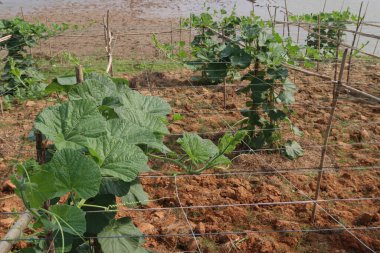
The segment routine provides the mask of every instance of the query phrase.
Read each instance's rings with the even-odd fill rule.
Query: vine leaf
[[[69,100],[79,100],[84,99],[92,101],[98,106],[102,105],[103,99],[109,97],[115,96],[115,94],[123,94],[131,91],[129,87],[125,85],[117,85],[108,77],[104,75],[94,74],[90,74],[83,83],[74,87],[69,93]]]
[[[51,183],[50,179],[55,178],[54,183],[57,193],[54,197],[59,197],[68,192],[74,192],[77,197],[85,199],[91,198],[97,194],[101,183],[101,176],[99,166],[91,159],[77,151],[70,149],[63,149],[55,153],[51,161],[46,166],[46,171],[51,174],[51,176],[42,180]],[[37,184],[42,185],[41,180]]]
[[[141,95],[139,92],[135,91],[131,91],[121,97],[122,103],[124,106],[126,110],[139,110],[150,114],[156,116],[161,117],[165,117],[170,113],[171,109],[170,105],[164,100],[160,97],[148,96]]]
[[[98,239],[102,249],[103,253],[126,252],[148,252],[142,248],[144,242],[143,235],[134,225],[130,218],[122,218],[120,219],[111,221],[110,225],[104,228],[103,231],[98,234],[99,238]],[[108,239],[112,237],[112,240]]]
[[[129,144],[126,140],[118,139],[108,136],[103,136],[96,139],[89,139],[87,146],[92,156],[95,157],[100,167],[101,174],[104,176],[109,176],[121,179],[126,182],[131,182],[137,177],[139,173],[149,171],[149,168],[147,164],[148,158],[138,146]]]
[[[206,139],[202,139],[201,137],[196,134],[190,133],[185,133],[182,138],[178,139],[177,141],[193,163],[198,165],[206,162],[212,157],[218,155],[219,151],[218,147],[210,140]]]
[[[107,132],[110,136],[123,139],[130,144],[145,144],[152,148],[156,148],[164,152],[169,152],[170,150],[165,146],[160,138],[157,138],[152,129],[147,128],[132,122],[122,119],[112,119],[107,121],[107,127],[106,125]]]
[[[144,190],[138,178],[131,183],[131,185],[128,194],[122,197],[122,201],[124,205],[131,208],[136,207],[139,205],[145,205],[148,203],[149,197],[147,193]]]
[[[82,210],[74,206],[64,205],[52,205],[48,210],[56,216],[58,216],[56,221],[54,218],[50,221],[53,231],[58,231],[62,228],[63,232],[68,233],[74,235],[83,235],[86,231],[86,225],[85,212]],[[57,219],[60,224],[58,226]]]
[[[304,151],[300,145],[295,141],[287,141],[284,146],[285,148],[285,154],[289,159],[293,160],[304,155]]]
[[[117,107],[119,108],[115,108],[115,112],[117,113],[119,117],[129,122],[137,125],[154,133],[157,137],[161,137],[163,135],[169,134],[169,132],[166,126],[162,120],[160,118],[145,112],[141,111],[137,111],[129,110],[124,107]]]
[[[104,134],[106,121],[98,111],[96,105],[87,100],[80,100],[78,101],[72,101],[64,103],[60,105],[53,106],[46,109],[40,113],[35,122],[35,128],[40,131],[49,139],[53,141],[58,150],[65,148],[81,149],[86,143],[88,138],[95,138]]]
[[[219,141],[218,146],[219,151],[224,153],[225,154],[229,154],[236,149],[237,145],[240,144],[247,135],[247,131],[239,131],[234,134],[230,133],[226,133]]]
[[[104,212],[104,209],[99,207],[107,207],[111,205],[116,205],[116,199],[114,195],[108,194],[99,194],[93,198],[88,199],[85,204],[93,206],[88,206],[84,205],[82,208],[86,213],[86,221],[87,225],[86,232],[87,233],[93,236],[95,236],[99,233],[108,225],[109,225],[110,221],[114,219],[116,215],[116,212]]]
[[[289,80],[287,78],[283,85],[283,89],[285,89],[280,93],[279,97],[280,101],[284,103],[285,104],[291,104],[295,102],[294,94],[296,93],[297,89],[296,85]]]
[[[121,197],[127,194],[128,194],[130,188],[130,184],[129,182],[125,182],[117,178],[111,177],[103,177],[102,180],[99,191],[99,194],[110,194],[115,195],[119,197]]]

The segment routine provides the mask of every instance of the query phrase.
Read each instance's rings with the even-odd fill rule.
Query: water
[[[166,18],[187,17],[192,13],[201,13],[204,9],[204,1],[194,0],[105,0],[5,0],[0,0],[0,15],[15,15],[23,8],[24,13],[38,12],[46,8],[55,7],[73,9],[78,11],[94,9],[103,10],[107,8],[114,9],[125,9],[127,13],[138,13],[139,18],[149,19]],[[213,9],[221,9],[232,10],[236,4],[236,10],[239,15],[248,15],[252,9],[252,3],[245,0],[207,0],[207,5]],[[315,13],[323,10],[324,0],[287,0],[288,8],[290,12],[295,14],[310,13]],[[325,11],[330,11],[350,8],[351,12],[357,14],[359,10],[361,2],[360,0],[327,0]],[[368,2],[368,7],[365,20],[368,22],[376,22],[380,26],[380,16],[378,13],[380,10],[380,0],[367,0],[363,5],[363,13]],[[257,0],[256,4],[265,6],[269,1],[269,5],[285,6],[285,0]],[[376,40],[361,37],[360,43],[369,42],[364,51],[372,53],[376,44]],[[269,19],[268,11],[266,7],[256,7],[254,11],[264,19]],[[380,28],[365,26],[362,31],[366,33],[376,34],[380,34]],[[291,29],[292,36],[295,37],[297,32],[295,27]],[[278,19],[282,20],[284,14],[278,11]],[[347,42],[351,41],[352,36],[348,33],[347,38]],[[380,44],[377,49],[376,54],[380,54]],[[301,38],[305,38],[305,33],[301,33]],[[356,28],[351,25],[350,29],[354,30]],[[273,7],[270,12],[274,13]]]

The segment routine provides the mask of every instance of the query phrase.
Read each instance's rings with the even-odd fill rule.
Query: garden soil
[[[144,234],[149,235],[146,239],[146,247],[157,252],[196,252],[198,246],[205,252],[369,252],[353,235],[375,250],[380,252],[380,233],[377,229],[372,231],[352,230],[350,234],[346,231],[327,231],[331,228],[354,227],[380,227],[380,201],[335,201],[320,203],[315,224],[310,221],[313,204],[261,205],[256,203],[304,201],[315,196],[317,174],[315,170],[299,171],[303,168],[318,168],[323,138],[327,125],[332,96],[332,84],[317,78],[291,72],[291,78],[298,86],[292,121],[303,131],[304,136],[298,140],[305,150],[305,155],[294,161],[287,160],[278,151],[249,154],[241,152],[236,155],[231,166],[223,170],[209,171],[222,173],[244,171],[244,173],[219,176],[186,176],[149,178],[142,174],[142,183],[151,200],[143,211],[135,211],[126,207],[120,207],[119,217],[130,216]],[[326,164],[331,170],[323,173],[321,199],[378,198],[380,193],[380,172],[377,167],[380,163],[380,105],[361,97],[353,96],[343,89],[334,120]],[[224,107],[223,85],[199,87],[192,80],[192,72],[182,69],[177,71],[157,73],[148,70],[138,75],[123,73],[117,74],[131,80],[131,86],[145,94],[161,96],[172,105],[173,113],[181,113],[185,118],[169,125],[172,134],[188,131],[200,132],[205,137],[215,139],[241,118],[239,111],[248,98],[236,94],[236,89],[245,83],[228,84],[226,106]],[[13,186],[9,180],[18,162],[35,157],[34,143],[28,140],[36,115],[44,108],[57,102],[58,98],[53,96],[42,101],[24,101],[16,104],[1,115],[0,128],[0,212],[24,211],[22,203],[13,193]],[[379,81],[380,62],[354,60],[352,75],[352,86],[380,97]],[[60,42],[53,45],[53,54],[70,48],[83,55],[103,53],[103,38],[71,37],[73,38],[52,39]],[[59,14],[59,9],[34,14],[38,18],[47,17],[49,21],[69,21],[75,24],[89,25],[89,31],[97,27],[93,32],[101,34],[100,24],[103,13],[86,12],[80,15]],[[150,43],[149,36],[139,40],[135,37],[127,36],[125,41],[119,38],[118,43],[128,45],[124,49],[120,46],[120,57],[130,57],[140,49],[148,59],[156,54],[153,47],[143,46]],[[146,20],[120,13],[113,13],[114,26],[163,26],[174,20]],[[18,217],[0,214],[0,236],[4,235]],[[151,165],[159,176],[171,171],[179,171],[175,166],[152,161]],[[321,72],[333,76],[333,65],[322,65]],[[285,131],[284,138],[293,138],[289,131]],[[173,142],[179,137],[174,135],[167,139]],[[277,174],[276,170],[294,170]],[[193,208],[180,209],[180,205]],[[167,33],[163,39],[171,39]],[[199,235],[195,240],[191,233]],[[315,233],[315,229],[326,229]],[[93,20],[98,26],[90,25]],[[26,246],[20,243],[17,247]]]

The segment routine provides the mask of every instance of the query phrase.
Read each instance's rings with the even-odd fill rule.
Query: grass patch
[[[43,58],[37,58],[38,66],[48,79],[51,79],[57,76],[71,75],[75,75],[75,65],[80,64],[89,72],[105,72],[108,61],[105,57],[95,57],[93,56],[78,58],[67,53],[63,56],[54,58],[50,60]],[[133,75],[137,75],[146,72],[162,72],[178,70],[184,67],[180,64],[174,63],[169,60],[151,60],[148,62],[141,60],[119,59],[113,59],[113,72],[115,76],[120,76],[124,74]]]

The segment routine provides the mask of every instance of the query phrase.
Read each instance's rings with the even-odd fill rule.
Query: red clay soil
[[[314,197],[317,175],[316,171],[299,171],[300,168],[316,168],[319,163],[322,139],[326,127],[331,97],[331,85],[314,78],[296,74],[295,79],[299,89],[292,119],[305,134],[299,141],[305,149],[305,156],[295,161],[288,160],[276,153],[241,154],[233,160],[233,165],[224,172],[247,171],[243,174],[218,176],[179,176],[174,183],[173,177],[149,178],[143,176],[142,182],[152,201],[145,208],[168,208],[163,210],[134,211],[124,207],[118,216],[131,216],[136,225],[147,235],[146,247],[159,252],[197,252],[197,243],[203,252],[370,252],[352,234],[376,251],[380,251],[380,230],[365,231],[361,230],[345,231],[327,231],[332,228],[353,227],[380,227],[380,208],[378,200],[354,201],[333,201],[320,204],[315,225],[309,221],[313,204],[271,205],[264,206],[257,203],[303,201]],[[376,198],[380,196],[380,171],[376,168],[356,170],[346,166],[379,166],[380,128],[379,105],[359,98],[354,98],[343,91],[334,123],[326,165],[337,169],[326,172],[323,176],[321,199]],[[153,95],[160,95],[173,105],[173,111],[182,113],[186,118],[169,126],[172,133],[187,131],[202,132],[214,137],[210,132],[226,131],[226,123],[232,124],[241,118],[238,109],[244,106],[245,97],[235,95],[233,88],[229,88],[227,104],[228,109],[223,110],[223,87],[189,87],[190,72],[185,70],[171,73],[153,73],[132,77],[134,87],[146,94],[151,93],[143,84],[146,77],[153,86]],[[0,169],[4,188],[0,195],[0,213],[23,209],[21,201],[13,196],[6,181],[12,173],[16,163],[34,156],[34,145],[25,138],[31,130],[34,117],[41,109],[52,103],[43,101],[29,101],[4,112],[0,125]],[[373,85],[359,87],[379,96],[378,76],[361,70],[358,64],[354,71],[355,79]],[[0,235],[4,234],[17,217],[2,215],[0,219]],[[154,168],[159,168],[158,173],[177,170],[174,166],[153,162]],[[293,172],[278,174],[273,170],[293,170]],[[169,85],[183,85],[182,88],[161,88]],[[191,235],[192,231],[198,235],[196,242]],[[180,209],[179,199],[182,206],[194,208]],[[285,134],[285,138],[292,138],[292,134]],[[314,229],[325,229],[318,233]],[[210,205],[220,205],[211,209]],[[221,110],[216,114],[215,109]]]

